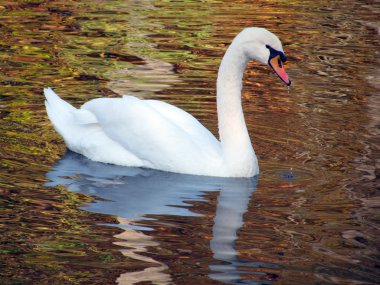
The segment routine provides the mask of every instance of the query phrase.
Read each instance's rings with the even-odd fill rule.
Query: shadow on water
[[[149,219],[145,215],[199,216],[190,210],[188,202],[203,200],[202,196],[205,192],[214,191],[219,191],[210,245],[214,261],[209,267],[211,273],[210,278],[230,284],[240,284],[244,283],[242,276],[247,273],[251,274],[266,275],[261,272],[247,272],[240,268],[279,268],[278,265],[262,262],[249,262],[241,259],[235,245],[238,238],[237,233],[244,223],[244,215],[246,211],[252,194],[256,189],[258,177],[247,179],[222,178],[176,174],[147,169],[124,167],[93,162],[78,154],[68,151],[56,164],[46,176],[50,181],[46,186],[66,185],[69,190],[87,195],[95,195],[102,200],[86,205],[85,209],[94,212],[118,216],[122,227],[128,232],[127,236],[138,235],[141,242],[139,250],[149,238],[143,233],[141,237],[140,229],[147,234],[152,229],[139,226],[139,220]],[[130,273],[118,279],[119,284],[132,284],[136,281],[147,281],[149,272],[140,272],[140,276],[136,278],[136,273],[132,277]],[[161,281],[165,283],[170,282],[170,277],[159,271]],[[160,262],[161,271],[168,268]],[[136,251],[127,256],[136,258]],[[145,245],[153,246],[159,244],[150,242]],[[145,261],[159,263],[150,259]],[[157,271],[153,279],[157,280]],[[131,247],[128,243],[124,245]],[[123,283],[126,279],[130,280]]]

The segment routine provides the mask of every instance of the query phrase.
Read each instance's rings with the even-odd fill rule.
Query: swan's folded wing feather
[[[89,124],[93,124],[98,123],[98,122],[94,114],[93,114],[87,110],[83,109],[75,109],[77,110],[73,111],[73,118],[77,124],[82,124],[80,125]]]
[[[149,103],[131,96],[126,96],[118,99],[104,98],[96,99],[86,103],[82,108],[93,113],[107,136],[121,145],[142,160],[152,164],[154,168],[170,171],[180,172],[180,169],[196,168],[199,161],[210,160],[218,151],[219,144],[214,142],[201,145],[196,141],[203,135],[198,135],[198,137],[193,137],[180,125],[170,120],[174,115],[183,120],[182,124],[187,126],[188,129],[193,127],[193,134],[199,123],[201,129],[200,133],[204,132],[204,127],[192,117],[185,120],[186,115],[181,116],[179,111],[174,111],[171,108],[171,116],[164,116]],[[208,138],[204,141],[212,141],[212,139]]]
[[[152,107],[163,116],[176,125],[188,134],[196,144],[203,148],[211,147],[208,151],[218,151],[217,155],[220,155],[220,143],[211,132],[207,129],[196,119],[190,114],[181,109],[169,104],[162,101],[152,100],[144,100],[148,105]]]

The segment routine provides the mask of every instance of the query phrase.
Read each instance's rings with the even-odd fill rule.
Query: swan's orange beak
[[[283,63],[280,57],[280,55],[277,55],[269,60],[269,64],[271,67],[283,82],[289,86],[291,85],[291,82],[283,66]]]

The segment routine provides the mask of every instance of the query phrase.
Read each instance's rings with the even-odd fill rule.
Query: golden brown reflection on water
[[[64,144],[49,123],[43,106],[42,87],[51,86],[76,106],[91,98],[129,93],[142,97],[166,100],[192,113],[216,135],[215,84],[217,68],[223,54],[234,35],[246,26],[263,26],[276,33],[282,40],[289,60],[286,66],[293,83],[289,92],[265,66],[252,64],[245,74],[243,101],[247,123],[262,170],[256,192],[252,194],[236,246],[240,258],[248,261],[275,264],[279,267],[250,268],[242,278],[276,284],[361,284],[376,283],[379,279],[378,185],[379,91],[379,36],[376,30],[380,8],[376,1],[146,1],[33,1],[0,1],[0,151],[1,230],[1,279],[3,284],[112,284],[129,272],[142,272],[148,268],[164,266],[160,281],[178,284],[220,284],[210,278],[210,264],[216,263],[210,249],[218,192],[204,193],[205,201],[191,201],[190,210],[202,216],[153,215],[154,221],[143,221],[155,230],[143,233],[153,239],[145,254],[154,261],[153,265],[122,253],[114,243],[121,242],[119,229],[97,225],[101,223],[116,223],[116,216],[90,214],[77,208],[90,198],[69,192],[66,187],[44,187],[45,175],[64,151]]]

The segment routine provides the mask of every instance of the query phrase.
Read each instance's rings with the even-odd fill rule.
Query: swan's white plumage
[[[248,134],[241,105],[241,92],[243,72],[249,59],[253,58],[267,64],[269,53],[265,45],[268,44],[282,51],[281,43],[276,36],[264,29],[256,28],[249,28],[242,31],[234,40],[224,56],[218,73],[217,92],[219,128],[221,141],[217,140],[204,126],[188,113],[176,107],[161,101],[151,100],[141,100],[132,96],[125,96],[121,98],[102,98],[92,100],[86,103],[78,110],[57,96],[51,88],[44,89],[47,113],[55,128],[63,137],[68,148],[96,161],[128,166],[153,168],[166,171],[198,175],[233,177],[250,177],[259,173],[257,159]]]
[[[206,171],[210,166],[215,166],[216,162],[220,157],[220,144],[210,132],[206,129],[193,117],[189,114],[169,104],[152,100],[141,100],[135,97],[129,96],[125,96],[122,98],[103,98],[92,100],[84,104],[81,108],[89,111],[94,114],[97,119],[99,124],[109,138],[117,142],[124,148],[134,154],[147,164],[143,166],[169,171],[185,173],[190,169],[194,173],[200,173]]]
[[[83,124],[83,118],[79,121],[77,121],[78,116],[89,113],[88,119],[92,119],[96,117],[93,114],[87,111],[78,110],[57,96],[51,88],[45,88],[44,92],[46,99],[45,104],[48,115],[55,128],[63,137],[68,148],[73,151],[81,154],[95,161],[128,166],[139,167],[144,166],[141,160],[131,153],[126,150],[119,144],[106,136],[100,125],[98,123],[91,121],[91,123]]]

